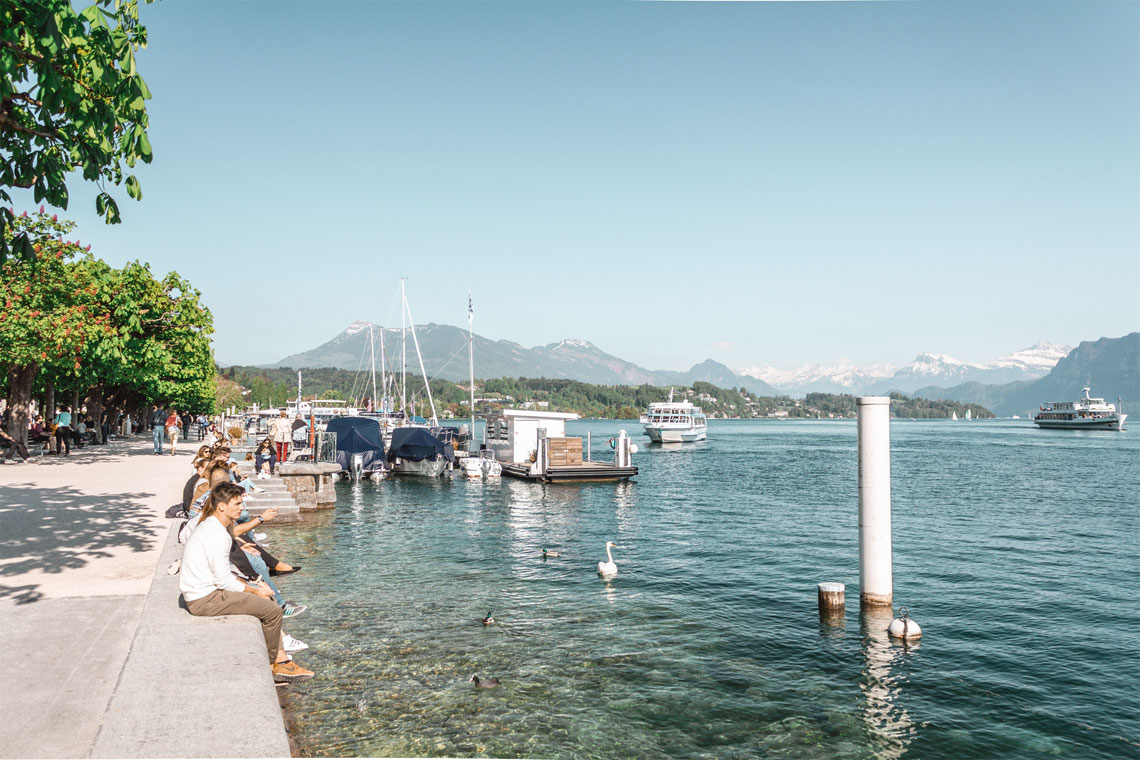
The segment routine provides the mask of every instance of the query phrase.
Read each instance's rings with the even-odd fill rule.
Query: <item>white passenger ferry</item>
[[[1127,415],[1118,412],[1114,404],[1106,403],[1103,398],[1090,398],[1090,388],[1086,385],[1083,389],[1084,398],[1073,402],[1055,402],[1043,404],[1034,418],[1034,423],[1043,428],[1082,429],[1103,429],[1124,430],[1124,425]]]
[[[707,439],[707,419],[701,408],[695,406],[687,400],[675,402],[671,388],[669,401],[652,403],[639,419],[651,441],[665,443],[693,442]]]

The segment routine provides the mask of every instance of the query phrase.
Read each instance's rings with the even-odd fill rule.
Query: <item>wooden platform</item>
[[[607,463],[584,461],[574,465],[551,465],[547,467],[546,473],[530,474],[530,463],[502,463],[503,475],[526,480],[555,483],[563,482],[602,481],[624,480],[638,475],[638,467],[620,467]]]

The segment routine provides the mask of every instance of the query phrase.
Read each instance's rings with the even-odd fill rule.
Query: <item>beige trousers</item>
[[[187,602],[187,608],[192,615],[201,616],[242,615],[251,615],[258,618],[261,622],[270,663],[276,662],[281,635],[283,611],[274,601],[245,592],[228,591],[219,589],[202,598]]]

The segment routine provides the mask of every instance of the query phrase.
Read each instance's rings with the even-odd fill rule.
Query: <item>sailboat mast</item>
[[[385,400],[387,392],[387,384],[385,374],[385,367],[386,363],[384,337],[384,328],[381,326],[380,335],[381,361],[381,381],[380,385],[381,397],[381,411],[387,411]]]
[[[433,425],[438,425],[438,421],[428,378],[423,361],[414,324],[414,320],[411,314],[405,298],[405,306],[416,353],[424,383],[424,387],[427,394],[431,412],[431,420]]]
[[[371,411],[376,411],[377,388],[376,384],[374,340],[373,327],[370,322],[369,327],[369,342],[371,366],[371,380],[372,386]]]
[[[407,420],[406,403],[406,372],[407,368],[406,355],[406,314],[407,310],[406,287],[406,278],[401,278],[401,295],[402,299],[401,322],[401,341],[402,363],[401,394],[401,410]]]
[[[473,361],[473,305],[470,288],[469,290],[469,376],[470,406],[469,405],[471,423],[470,430],[470,440],[474,440],[475,421],[474,402],[474,384]]]

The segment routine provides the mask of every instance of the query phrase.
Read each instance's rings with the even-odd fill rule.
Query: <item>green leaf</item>
[[[137,152],[145,163],[150,163],[153,157],[151,145],[147,135],[144,132],[139,138],[137,145]]]
[[[133,175],[128,175],[126,179],[126,188],[129,196],[136,200],[142,200],[142,195],[141,189],[137,178]]]

